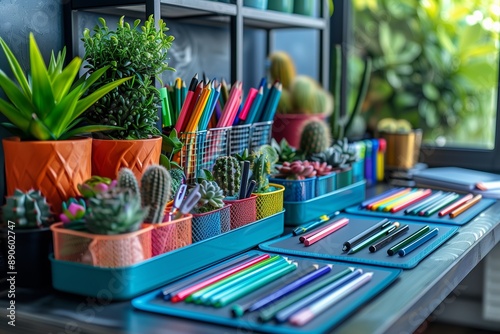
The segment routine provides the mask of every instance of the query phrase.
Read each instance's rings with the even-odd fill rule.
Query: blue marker
[[[402,257],[408,254],[425,243],[426,242],[437,235],[439,231],[439,229],[438,228],[434,228],[434,229],[428,232],[419,238],[414,241],[410,244],[403,248],[398,251],[398,254]]]

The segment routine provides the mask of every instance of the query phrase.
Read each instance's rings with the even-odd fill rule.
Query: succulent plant
[[[295,148],[294,148],[288,144],[287,140],[283,137],[279,144],[277,142],[273,137],[272,139],[271,146],[275,149],[278,155],[278,163],[289,162],[291,162],[297,159],[298,159],[298,153]]]
[[[203,180],[200,184],[199,190],[201,197],[196,205],[193,210],[193,213],[203,213],[212,211],[223,207],[224,203],[223,201],[224,197],[222,189],[218,186],[216,182],[214,181]]]
[[[84,182],[84,183],[77,186],[80,193],[84,198],[90,198],[95,197],[98,193],[105,192],[115,187],[118,181],[104,177],[96,176],[92,176],[92,177]]]
[[[70,198],[69,200],[62,203],[62,212],[59,216],[60,220],[64,223],[64,228],[75,230],[86,230],[86,224],[85,220],[86,210],[86,205],[85,201],[81,198],[78,199],[74,198]]]
[[[86,222],[87,228],[91,233],[100,234],[111,235],[127,233],[137,231],[140,227],[150,208],[142,208],[140,197],[128,189],[113,188],[105,192],[99,193],[94,197],[88,199]]]
[[[316,177],[316,172],[312,164],[308,161],[301,161],[297,160],[292,162],[284,162],[281,166],[277,167],[278,174],[272,175],[276,178],[282,178],[292,180],[303,180],[307,178]]]
[[[45,197],[43,197],[40,191],[32,189],[26,192],[16,189],[13,195],[6,197],[6,203],[2,208],[4,222],[13,221],[18,228],[35,228],[48,226],[52,221],[52,215],[49,204],[46,201]]]
[[[129,189],[135,194],[140,195],[140,191],[138,182],[133,171],[128,168],[124,167],[119,170],[117,177],[117,186],[121,188]]]
[[[170,198],[171,188],[171,178],[170,174],[166,168],[160,165],[149,165],[145,171],[141,179],[141,195],[143,207],[149,207],[149,212],[145,219],[146,222],[151,223],[161,223],[163,220],[165,207]]]
[[[312,154],[318,153],[323,151],[327,149],[330,145],[330,133],[327,125],[324,121],[318,120],[311,120],[305,124],[301,134],[299,147],[301,152],[307,157]]]
[[[241,168],[240,163],[235,157],[229,156],[221,156],[215,159],[213,170],[213,176],[215,181],[221,188],[225,197],[231,197],[237,195],[239,192],[241,180]]]
[[[324,162],[331,165],[332,169],[344,169],[357,159],[356,151],[354,147],[348,143],[347,138],[344,138],[335,142],[334,145],[319,153],[311,155],[310,158],[311,160],[323,163]]]

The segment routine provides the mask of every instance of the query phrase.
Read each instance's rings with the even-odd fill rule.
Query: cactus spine
[[[137,179],[135,175],[131,169],[124,167],[125,168],[121,168],[118,174],[117,179],[117,186],[121,188],[128,189],[130,189],[133,193],[139,195],[140,197],[140,191]]]
[[[241,174],[241,167],[239,161],[235,157],[229,156],[222,156],[217,158],[214,164],[213,171],[213,176],[215,181],[221,188],[223,192],[224,196],[230,197],[238,194],[240,186]]]
[[[307,123],[304,127],[301,134],[300,143],[300,151],[304,153],[306,157],[314,154],[319,153],[327,149],[330,145],[330,132],[328,127],[326,123],[322,121],[318,120],[312,120]]]
[[[10,221],[14,221],[19,228],[33,228],[46,226],[50,224],[52,220],[49,204],[46,201],[39,190],[30,190],[26,192],[16,189],[13,195],[6,197],[6,203],[2,208],[4,222]]]
[[[184,172],[179,168],[173,168],[169,170],[169,172],[171,176],[171,189],[170,198],[173,198],[177,192],[180,186],[185,182],[186,178]]]
[[[142,177],[141,182],[141,194],[143,207],[149,207],[149,212],[145,219],[146,222],[153,223],[161,223],[163,219],[165,207],[170,198],[171,186],[171,178],[170,174],[166,168],[160,165],[152,165],[147,168]]]

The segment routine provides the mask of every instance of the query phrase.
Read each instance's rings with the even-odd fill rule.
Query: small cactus
[[[289,89],[296,75],[296,71],[294,63],[292,59],[287,52],[280,51],[275,51],[269,56],[270,64],[269,72],[272,81],[279,80],[282,84],[284,89]]]
[[[170,198],[171,189],[171,176],[167,169],[160,165],[152,165],[147,168],[142,177],[141,182],[141,194],[143,207],[149,207],[149,212],[144,221],[151,223],[161,223],[163,220],[165,207]]]
[[[216,182],[214,181],[203,180],[200,184],[199,190],[201,197],[193,210],[193,213],[203,213],[212,211],[223,207],[224,203],[223,201],[224,197],[222,189],[218,186]]]
[[[229,156],[219,156],[215,161],[213,168],[213,176],[215,181],[223,191],[224,196],[229,197],[233,197],[239,193],[241,177],[241,167],[239,161],[235,157]]]
[[[98,193],[105,192],[115,187],[118,181],[104,177],[96,176],[92,176],[92,177],[84,182],[84,183],[77,186],[80,193],[84,198],[90,198],[95,197]]]
[[[300,151],[304,153],[306,157],[312,154],[319,153],[325,150],[329,147],[330,143],[330,132],[327,125],[324,121],[316,120],[312,120],[306,123],[302,131],[300,141]]]
[[[85,201],[81,198],[79,199],[71,198],[67,201],[62,203],[62,212],[59,216],[61,221],[64,223],[64,227],[68,229],[77,230],[86,230],[86,224],[85,220],[86,210],[86,205]]]
[[[13,221],[18,228],[34,228],[48,226],[52,221],[52,215],[49,204],[46,201],[39,190],[30,190],[26,192],[16,189],[13,195],[6,197],[6,203],[2,208],[4,222]]]
[[[140,191],[138,182],[136,177],[132,170],[128,168],[124,167],[119,170],[117,178],[117,186],[121,188],[129,189],[134,193],[138,195],[140,195]]]
[[[105,192],[100,193],[88,200],[86,220],[87,228],[91,233],[108,235],[112,235],[133,232],[139,230],[144,219],[148,212],[148,208],[142,208],[140,197],[129,189],[114,188]]]
[[[173,198],[182,184],[186,183],[186,177],[182,169],[178,168],[173,168],[169,170],[169,172],[171,176],[171,189],[170,198]]]
[[[275,149],[270,145],[262,145],[257,152],[255,152],[251,155],[253,155],[251,167],[252,173],[252,179],[256,181],[255,193],[266,193],[269,189],[269,175],[271,174],[273,166],[278,160],[278,155]]]

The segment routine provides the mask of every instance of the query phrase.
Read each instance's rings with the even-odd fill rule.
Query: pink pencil
[[[258,92],[258,90],[254,88],[250,88],[248,94],[248,95],[242,110],[240,116],[239,115],[240,120],[245,121],[247,117],[248,113],[251,108],[251,106]]]
[[[228,100],[223,109],[221,117],[218,123],[217,122],[217,127],[223,127],[231,125],[234,120],[239,104],[241,101],[241,92],[242,82],[237,82],[232,86]]]
[[[253,265],[266,259],[270,257],[269,254],[264,254],[260,256],[250,260],[236,267],[230,269],[213,277],[206,279],[206,280],[178,292],[176,295],[172,296],[171,300],[173,303],[182,301],[190,295],[195,292],[218,281]]]
[[[309,246],[324,238],[334,232],[348,224],[349,220],[350,219],[344,218],[342,218],[323,228],[315,233],[311,235],[309,234],[304,237],[304,241],[303,241],[305,246]]]
[[[462,198],[446,207],[439,212],[438,215],[439,216],[444,216],[448,214],[469,200],[473,198],[473,196],[472,194],[468,194]]]

